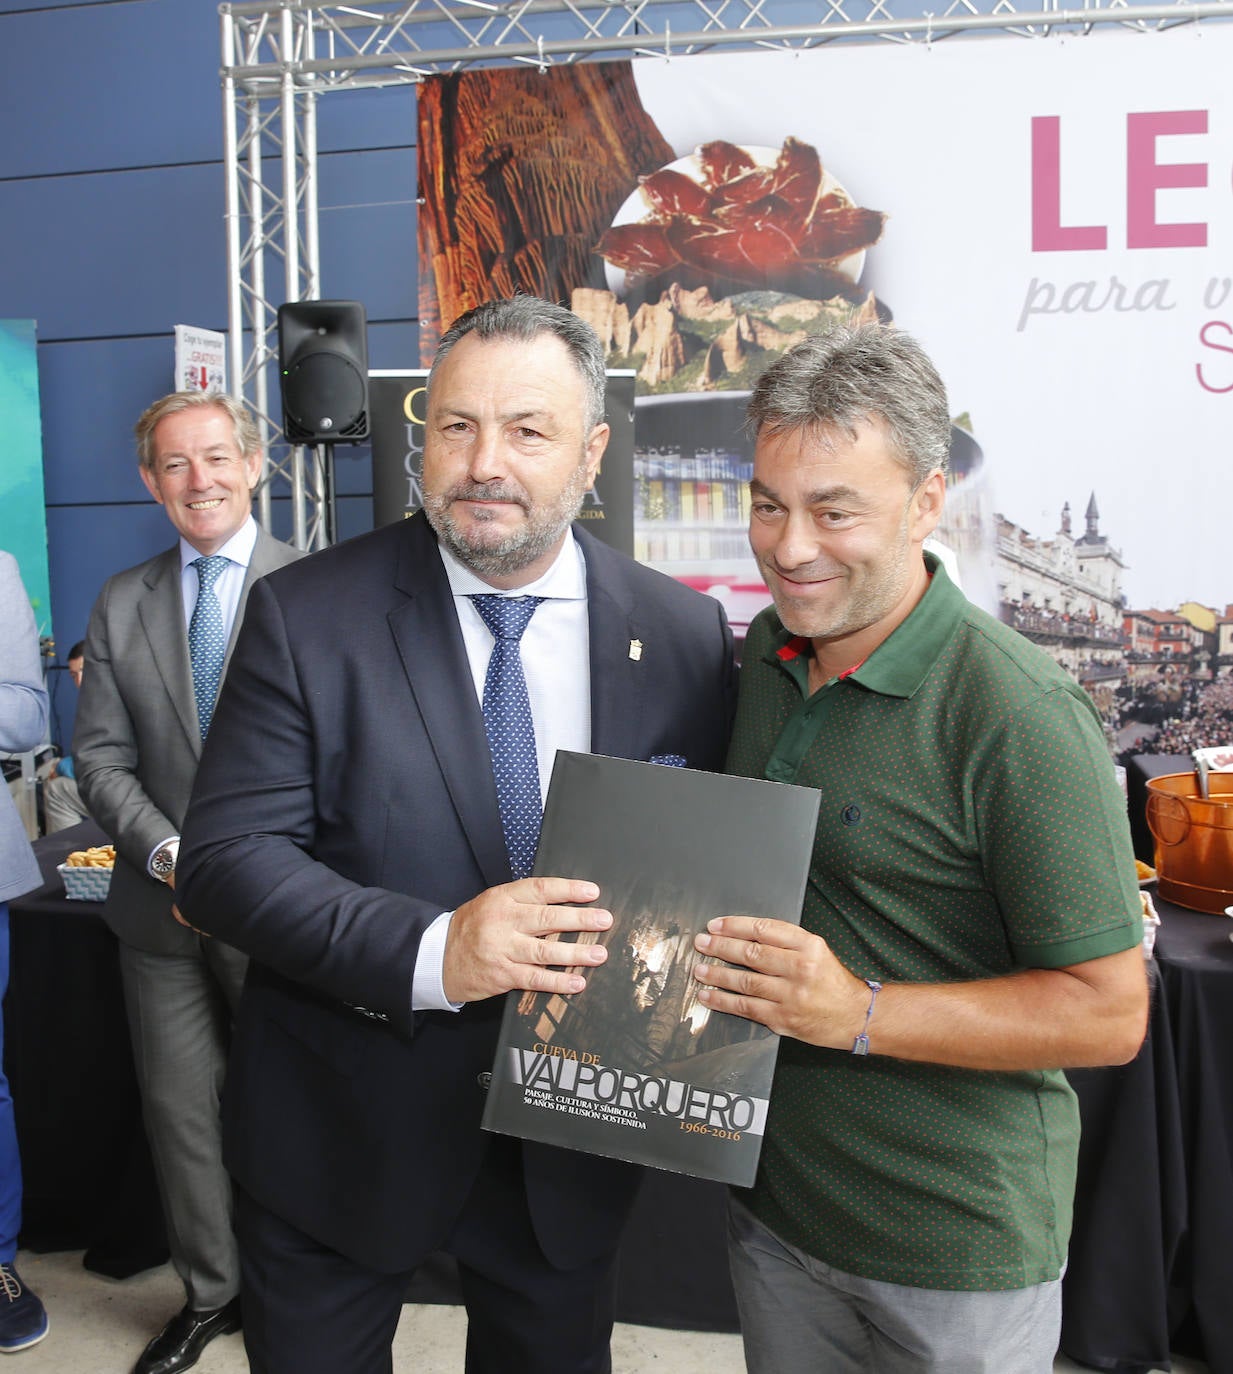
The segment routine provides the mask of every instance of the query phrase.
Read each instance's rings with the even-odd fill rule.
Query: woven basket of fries
[[[102,901],[106,898],[114,868],[115,851],[113,846],[107,845],[72,852],[58,868],[65,887],[66,897],[71,900]]]

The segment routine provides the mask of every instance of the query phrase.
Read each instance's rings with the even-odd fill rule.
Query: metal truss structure
[[[281,302],[321,297],[317,196],[316,104],[332,91],[416,84],[429,74],[487,65],[531,64],[541,69],[579,61],[641,57],[677,58],[724,48],[806,50],[841,42],[929,43],[995,31],[1035,38],[1111,24],[1146,31],[1233,17],[1233,0],[1144,4],[1115,0],[1086,0],[1071,9],[1049,0],[1038,9],[1018,9],[1008,0],[945,0],[942,14],[919,11],[926,0],[558,0],[251,0],[220,6],[224,100],[230,385],[257,413],[271,454],[258,492],[260,521],[269,527],[274,490],[290,491],[293,541],[299,548],[322,547],[327,540],[325,455],[285,445],[270,402],[277,399],[277,307]]]

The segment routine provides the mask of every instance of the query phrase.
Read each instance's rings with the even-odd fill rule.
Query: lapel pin
[[[640,661],[642,655],[643,647],[642,641],[638,639],[632,639],[629,645],[629,656],[630,660],[636,662]]]

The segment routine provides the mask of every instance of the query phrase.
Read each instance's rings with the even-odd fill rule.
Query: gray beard
[[[584,465],[580,465],[576,473],[554,504],[534,509],[522,488],[514,484],[482,484],[461,482],[444,494],[424,493],[424,512],[442,544],[464,565],[481,577],[505,577],[519,573],[553,549],[579,514],[586,490]],[[522,527],[503,537],[486,540],[463,534],[452,514],[452,503],[460,499],[509,500],[519,505],[529,516]]]

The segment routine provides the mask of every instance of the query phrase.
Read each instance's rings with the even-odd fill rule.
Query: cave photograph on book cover
[[[817,813],[818,794],[810,789],[562,751],[553,771],[535,873],[589,879],[600,886],[599,904],[615,917],[610,930],[577,938],[607,945],[608,960],[587,972],[587,989],[572,996],[530,992],[509,994],[484,1119],[488,1129],[747,1186],[756,1172],[779,1038],[757,1023],[708,1009],[697,998],[695,937],[716,915],[751,914],[798,920]]]

